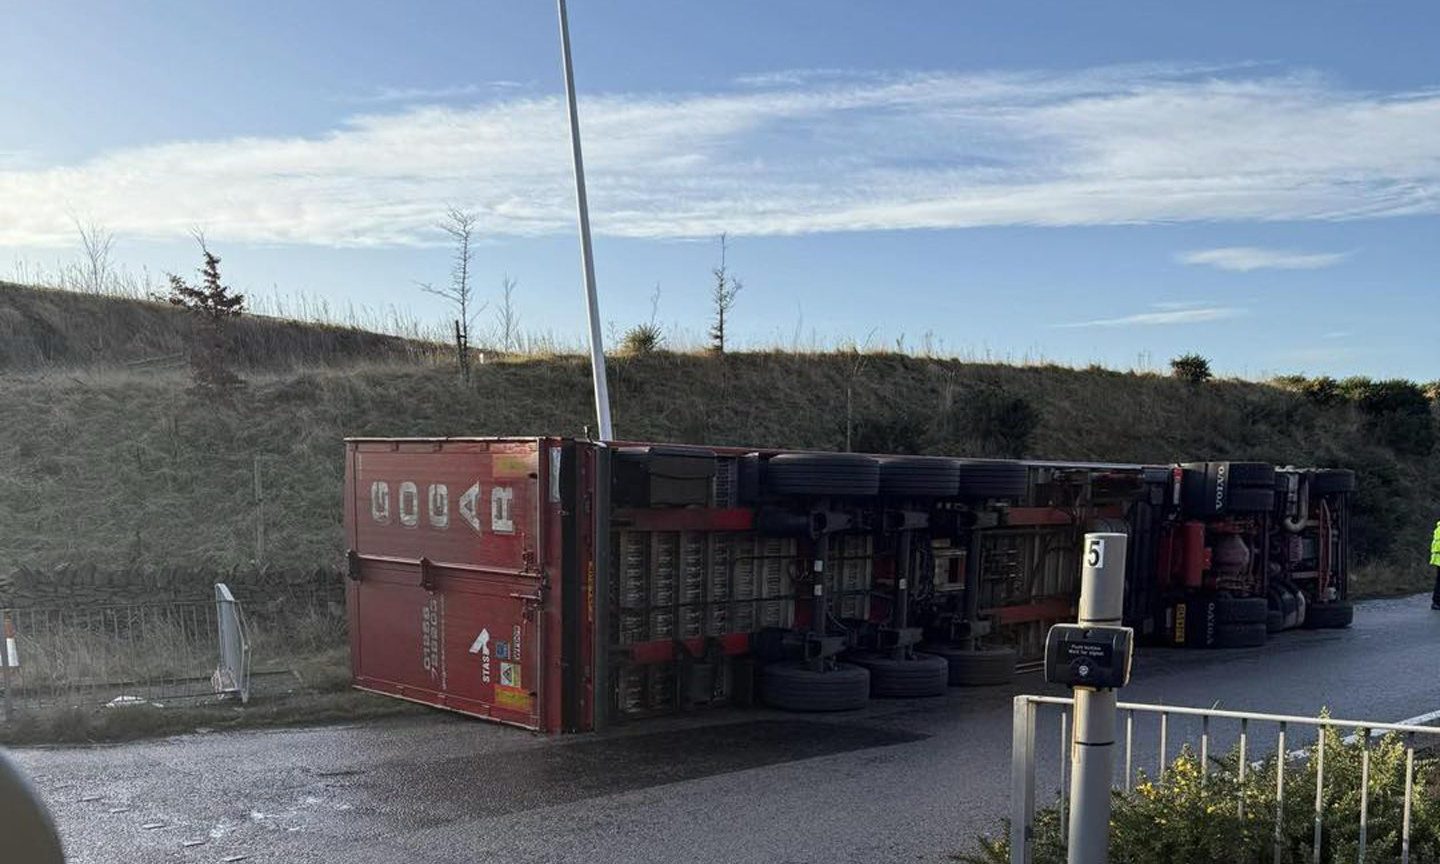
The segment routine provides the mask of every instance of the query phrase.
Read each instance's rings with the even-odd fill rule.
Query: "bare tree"
[[[712,292],[713,319],[710,331],[712,353],[723,354],[726,348],[727,318],[734,304],[736,296],[743,287],[739,280],[728,274],[726,256],[728,246],[727,235],[723,233],[719,236],[720,248],[720,261],[718,266],[712,270],[715,280]]]
[[[854,423],[854,392],[857,384],[868,364],[868,349],[876,330],[872,328],[863,345],[850,345],[851,357],[845,368],[847,374],[846,388],[845,452],[852,452],[852,446]]]
[[[515,306],[513,296],[517,281],[506,274],[502,279],[501,303],[496,313],[496,325],[502,344],[502,349],[506,354],[515,349],[518,340],[520,315]]]
[[[463,378],[468,382],[470,376],[469,355],[471,329],[475,319],[485,309],[485,304],[477,301],[471,281],[474,231],[479,216],[450,205],[438,227],[452,238],[454,246],[450,285],[438,288],[430,283],[418,283],[421,290],[447,300],[455,309],[454,329],[458,364]]]
[[[88,293],[104,293],[114,280],[113,264],[110,257],[114,246],[114,235],[103,226],[93,221],[83,222],[76,216],[71,217],[79,236],[83,258],[80,268],[80,289]]]

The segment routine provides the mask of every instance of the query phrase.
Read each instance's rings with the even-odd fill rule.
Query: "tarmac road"
[[[649,721],[614,734],[549,738],[441,714],[351,726],[191,736],[109,747],[23,750],[17,754],[55,812],[73,862],[386,862],[776,862],[943,861],[1004,813],[1008,800],[1011,697],[1020,692],[1052,692],[1034,674],[1008,688],[957,691],[933,700],[880,703],[846,716],[805,717],[758,710],[714,712],[677,721]],[[1440,617],[1418,596],[1364,603],[1351,630],[1283,633],[1262,649],[1202,653],[1142,648],[1125,700],[1312,715],[1326,705],[1339,717],[1396,721],[1440,708]],[[1053,783],[1060,725],[1051,716],[1039,736],[1051,752],[1042,767],[1041,787]],[[1153,736],[1141,730],[1136,750],[1152,754]],[[1172,726],[1172,749],[1183,732]]]

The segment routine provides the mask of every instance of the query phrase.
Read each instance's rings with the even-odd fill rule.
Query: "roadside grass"
[[[256,524],[264,530],[263,567],[298,572],[340,567],[343,554],[341,494],[344,436],[583,434],[592,413],[588,363],[578,356],[483,363],[466,386],[450,368],[393,360],[250,373],[249,386],[225,400],[206,399],[192,390],[184,371],[72,370],[0,376],[0,463],[0,567],[97,563],[108,567],[163,563],[220,571],[257,566]],[[612,359],[609,374],[618,436],[628,439],[833,450],[844,449],[848,427],[858,448],[882,428],[896,450],[994,457],[1015,445],[1026,456],[1060,459],[1167,463],[1183,459],[1252,459],[1284,464],[1354,467],[1361,476],[1353,536],[1358,560],[1408,573],[1426,549],[1440,482],[1440,457],[1404,457],[1375,439],[1350,405],[1316,405],[1299,394],[1257,382],[1217,381],[1198,388],[1161,376],[1047,366],[1019,367],[873,352],[859,370],[851,354],[744,353],[716,356],[660,353]],[[966,407],[996,394],[1028,405],[1035,425],[1015,440]]]
[[[70,706],[54,710],[22,714],[10,724],[0,723],[0,744],[18,746],[104,744],[206,731],[224,731],[274,727],[341,724],[394,716],[415,716],[434,710],[408,702],[361,691],[348,689],[326,692],[300,692],[257,700],[243,706],[231,703],[158,708],[145,704],[115,708]]]
[[[84,629],[75,618],[42,634],[23,635],[20,640],[21,667],[10,674],[12,718],[0,717],[0,743],[87,743],[161,736],[199,729],[337,722],[398,713],[395,701],[351,690],[344,617],[318,605],[277,616],[263,614],[248,624],[253,664],[250,703],[208,695],[218,652],[213,634],[198,634],[189,622],[183,625],[161,619],[140,627],[138,615],[127,609],[119,627],[112,620],[88,618],[98,629]]]
[[[1433,568],[1417,563],[1412,566],[1394,565],[1371,562],[1356,567],[1351,574],[1351,596],[1359,598],[1402,596],[1433,590],[1434,580]]]

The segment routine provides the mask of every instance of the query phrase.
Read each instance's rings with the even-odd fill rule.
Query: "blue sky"
[[[1430,3],[1220,3],[689,2],[573,0],[571,11],[603,316],[617,330],[648,318],[657,283],[660,321],[682,340],[703,334],[716,234],[729,232],[731,269],[744,281],[733,324],[741,344],[864,342],[1002,359],[1159,366],[1175,354],[1200,350],[1223,372],[1255,376],[1289,371],[1440,378],[1435,251],[1440,221],[1440,12]],[[549,2],[384,3],[134,2],[120,4],[53,2],[8,9],[0,49],[0,274],[74,259],[76,217],[108,227],[123,265],[156,273],[193,268],[192,227],[202,227],[237,288],[322,299],[334,308],[400,306],[422,320],[444,321],[447,310],[413,283],[446,279],[448,253],[434,224],[448,203],[481,215],[480,290],[493,302],[503,273],[515,277],[523,328],[579,344],[583,319],[554,10]]]

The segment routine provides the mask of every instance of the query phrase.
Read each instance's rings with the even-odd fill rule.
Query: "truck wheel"
[[[863,707],[868,700],[870,689],[870,675],[867,669],[841,662],[832,670],[818,671],[811,669],[804,660],[765,665],[761,672],[761,700],[767,705],[784,710],[803,712],[818,712],[852,710]]]
[[[941,657],[947,662],[949,671],[948,682],[950,686],[984,686],[1010,683],[1014,678],[1017,659],[1016,653],[1010,648],[991,648],[969,649],[953,645],[934,644],[921,646],[921,651]]]
[[[1310,474],[1310,491],[1312,495],[1323,495],[1356,491],[1357,486],[1355,472],[1347,469],[1319,469]]]
[[[739,457],[736,462],[736,495],[737,503],[741,505],[749,505],[755,503],[760,498],[762,483],[763,462],[759,453],[751,453]]]
[[[1280,632],[1284,629],[1285,623],[1284,613],[1278,609],[1272,609],[1267,612],[1266,623],[1266,627],[1267,633],[1272,634]]]
[[[773,456],[766,464],[764,470],[765,486],[769,492],[782,495],[821,496],[873,496],[879,492],[880,469],[879,462],[873,457],[857,454],[825,453],[795,453]]]
[[[958,495],[964,499],[1023,498],[1029,489],[1029,470],[1023,463],[998,460],[956,460],[960,472]]]
[[[1256,647],[1264,645],[1267,639],[1266,624],[1262,623],[1228,624],[1217,624],[1215,631],[1214,648],[1237,648]]]
[[[949,666],[945,659],[934,655],[918,653],[911,659],[895,659],[885,655],[867,652],[857,652],[848,657],[849,661],[868,670],[870,674],[870,696],[878,698],[910,698],[942,695],[948,687]]]
[[[1217,625],[1265,624],[1269,605],[1265,598],[1253,597],[1242,598],[1218,597],[1215,600],[1215,618]]]
[[[880,458],[880,492],[884,495],[903,497],[955,497],[958,491],[961,473],[960,465],[956,460],[936,457],[897,456]]]
[[[1275,506],[1275,493],[1273,488],[1236,488],[1232,487],[1227,494],[1226,510],[1235,513],[1263,513],[1272,511]]]
[[[1326,603],[1315,603],[1308,606],[1303,624],[1305,629],[1342,629],[1348,627],[1352,624],[1354,611],[1351,603],[1338,601]]]

